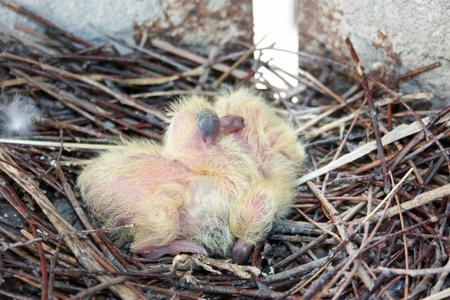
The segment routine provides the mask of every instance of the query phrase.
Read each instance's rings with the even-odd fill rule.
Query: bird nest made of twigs
[[[313,60],[321,66],[320,72],[301,70],[290,76],[298,81],[298,85],[279,88],[270,85],[263,76],[254,77],[261,65],[271,70],[271,66],[252,58],[254,47],[208,59],[160,40],[152,41],[153,48],[120,55],[110,43],[94,46],[22,9],[23,13],[54,34],[43,36],[31,30],[1,30],[2,136],[0,146],[0,296],[17,299],[86,298],[93,296],[106,299],[161,298],[197,299],[230,297],[269,298],[398,299],[441,299],[450,295],[448,274],[450,246],[448,222],[450,213],[449,108],[438,111],[415,109],[417,103],[428,102],[430,93],[400,94],[396,88],[400,81],[438,66],[433,65],[401,75],[388,82],[365,73],[351,43],[347,40],[354,62],[340,62],[314,55],[299,53],[304,61]],[[129,225],[107,228],[93,220],[75,184],[81,166],[100,152],[136,137],[160,141],[167,125],[165,112],[173,98],[194,93],[214,97],[222,87],[254,86],[255,82],[265,86],[260,92],[279,113],[292,121],[298,137],[305,145],[308,159],[299,169],[298,192],[290,218],[275,224],[273,231],[253,252],[251,262],[246,265],[237,265],[228,260],[188,254],[156,260],[145,259],[129,251],[129,242],[121,236],[109,233],[128,229]],[[8,117],[20,115],[23,121],[13,125]],[[26,139],[16,137],[26,132]]]

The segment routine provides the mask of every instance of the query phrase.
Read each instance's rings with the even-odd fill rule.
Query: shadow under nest
[[[26,139],[2,138],[0,152],[0,238],[0,295],[24,300],[30,297],[87,298],[93,296],[111,299],[148,297],[193,299],[229,297],[307,299],[314,297],[348,299],[410,298],[419,299],[448,290],[450,240],[448,225],[450,210],[449,117],[450,107],[436,112],[425,108],[431,96],[427,93],[401,95],[398,91],[399,82],[438,66],[433,65],[398,76],[388,82],[362,71],[350,41],[346,41],[355,61],[343,62],[299,52],[303,64],[317,66],[309,72],[302,70],[290,75],[299,84],[281,89],[270,85],[263,76],[254,77],[261,65],[271,69],[271,65],[252,59],[254,50],[242,47],[242,52],[221,54],[209,63],[202,65],[196,62],[194,52],[188,56],[160,40],[146,53],[140,51],[120,56],[110,44],[92,46],[59,29],[59,33],[43,38],[28,31],[28,37],[19,39],[15,30],[2,37],[0,59],[2,99],[24,98],[24,105],[35,105],[39,112],[34,111],[33,132]],[[305,143],[308,159],[299,169],[298,192],[290,218],[277,223],[271,233],[253,252],[250,263],[242,266],[233,264],[229,259],[210,258],[199,255],[183,255],[151,261],[129,252],[129,241],[115,232],[126,230],[125,225],[107,229],[94,220],[81,198],[75,183],[81,166],[102,151],[135,137],[160,140],[166,127],[165,112],[173,99],[192,92],[214,98],[220,88],[235,88],[242,85],[252,86],[257,83],[265,87],[260,92],[281,115],[291,119],[299,138]]]

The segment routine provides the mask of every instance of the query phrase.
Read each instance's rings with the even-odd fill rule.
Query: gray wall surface
[[[323,53],[330,52],[334,57],[351,62],[349,51],[345,43],[345,38],[350,38],[367,71],[379,68],[381,64],[401,74],[440,61],[441,67],[418,76],[404,83],[401,87],[404,92],[434,92],[433,105],[437,107],[447,107],[450,103],[450,0],[365,0],[353,1],[331,0],[298,0],[298,16],[300,49],[316,53]]]
[[[402,84],[402,92],[434,92],[433,104],[436,108],[450,105],[450,0],[367,0],[353,1],[331,0],[298,0],[298,18],[300,49],[319,54],[330,53],[336,58],[351,62],[348,50],[344,42],[346,37],[350,37],[365,67],[369,71],[384,65],[400,74],[436,62],[443,64],[439,68],[418,76]],[[25,7],[79,37],[97,45],[110,40],[87,25],[91,23],[121,39],[134,43],[133,37],[139,39],[141,33],[146,30],[149,36],[158,35],[162,38],[181,45],[190,45],[197,50],[202,51],[202,42],[206,43],[204,54],[208,53],[208,47],[215,43],[220,45],[237,40],[252,41],[252,17],[250,0],[214,0],[210,1],[164,0],[100,0],[96,1],[78,0],[15,0],[14,2]],[[16,24],[37,28],[34,24],[13,12],[0,6],[1,23],[11,28]]]

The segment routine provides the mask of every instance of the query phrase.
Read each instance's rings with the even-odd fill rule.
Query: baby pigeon
[[[78,185],[85,201],[94,214],[108,225],[113,225],[134,223],[132,250],[151,258],[158,258],[166,254],[175,255],[184,252],[206,254],[225,257],[232,253],[233,259],[240,264],[248,260],[252,246],[257,245],[269,232],[275,219],[286,217],[294,199],[296,172],[304,157],[304,152],[291,127],[275,114],[262,98],[247,89],[241,89],[221,96],[214,104],[199,96],[191,96],[175,103],[169,112],[170,120],[162,145],[147,141],[134,141],[104,153],[87,165],[78,178]]]

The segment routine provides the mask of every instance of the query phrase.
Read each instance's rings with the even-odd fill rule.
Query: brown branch
[[[361,83],[363,87],[364,91],[365,99],[369,107],[372,123],[374,130],[378,157],[381,163],[381,169],[385,186],[385,192],[387,192],[392,188],[387,177],[387,168],[384,151],[382,146],[381,139],[381,134],[379,128],[377,115],[377,111],[373,103],[372,96],[364,70],[356,52],[349,38],[346,38],[345,42],[349,48],[352,57],[355,62],[356,71],[360,77]]]

